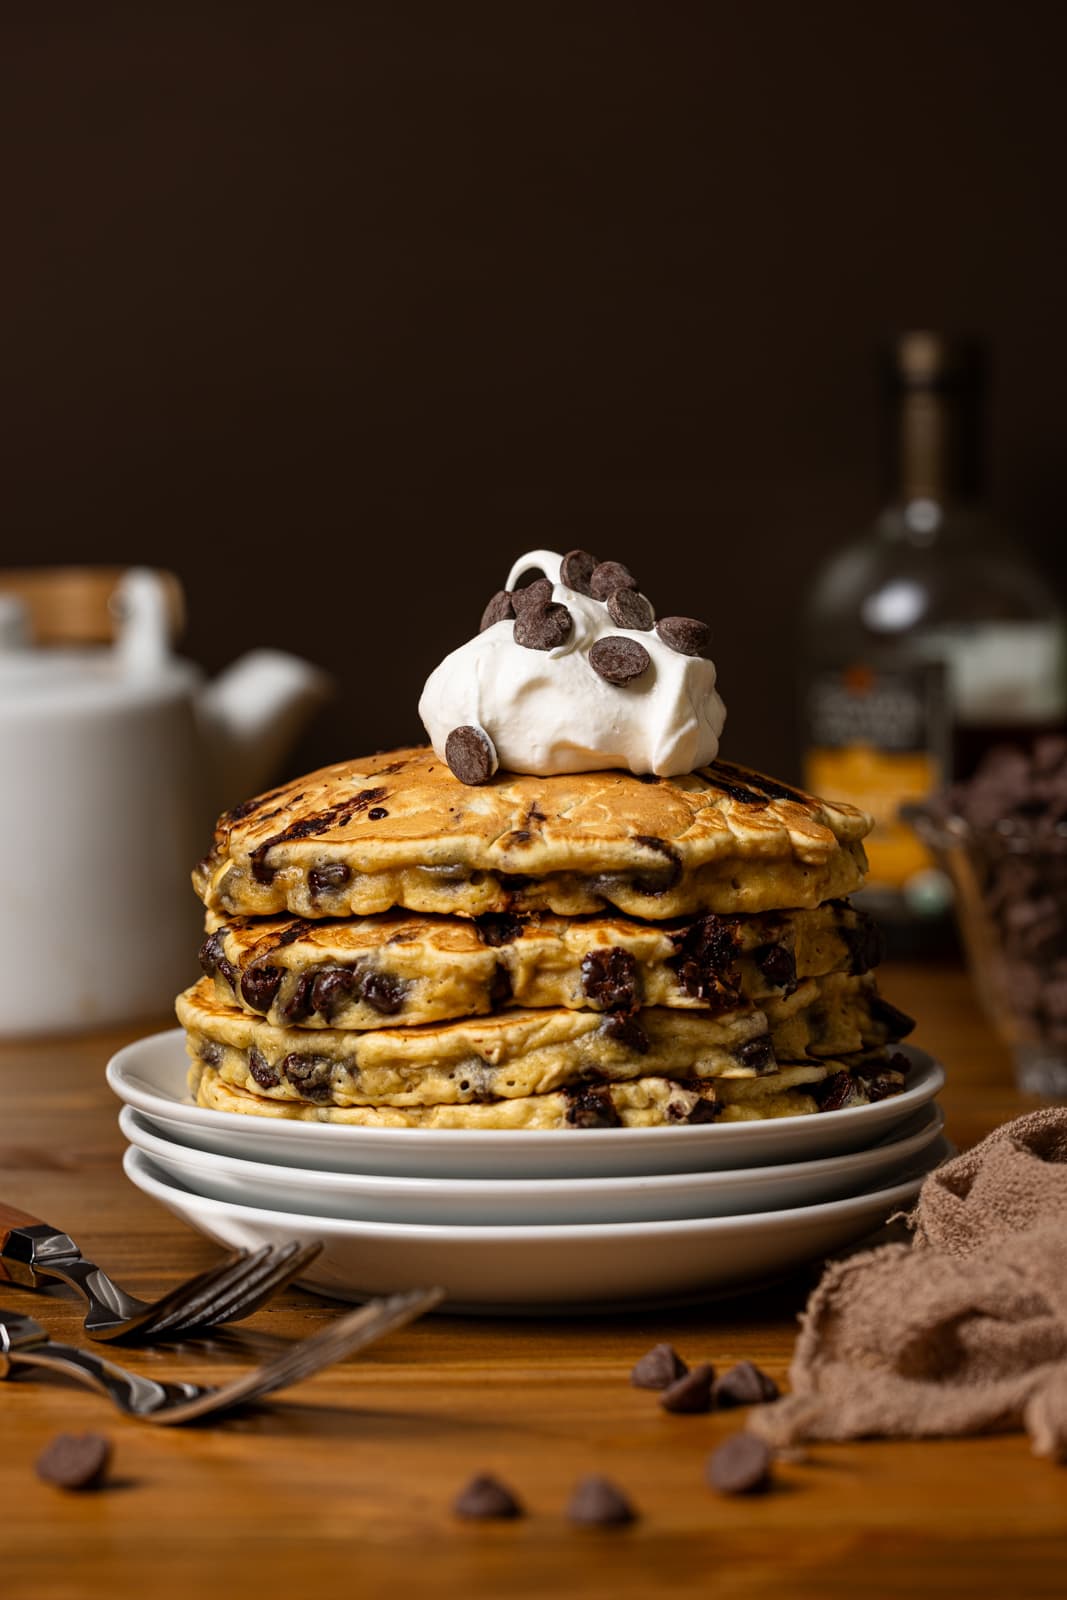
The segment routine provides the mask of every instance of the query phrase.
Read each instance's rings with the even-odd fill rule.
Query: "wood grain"
[[[0,1388],[0,1593],[12,1600],[77,1600],[106,1595],[355,1595],[812,1596],[1062,1593],[1067,1543],[1067,1473],[1031,1456],[1024,1437],[825,1446],[780,1469],[780,1489],[765,1498],[729,1501],[706,1489],[701,1472],[708,1450],[738,1425],[738,1416],[669,1417],[626,1380],[632,1360],[660,1338],[720,1367],[747,1356],[784,1380],[796,1318],[812,1278],[804,1272],[771,1291],[699,1309],[582,1320],[429,1319],[259,1411],[205,1429],[159,1433],[111,1415],[99,1400],[56,1382],[15,1380]],[[150,1298],[213,1259],[213,1248],[130,1187],[120,1172],[116,1106],[101,1076],[106,1058],[129,1034],[0,1047],[0,1194],[65,1229],[134,1292]],[[922,1019],[916,1040],[946,1062],[948,1132],[963,1146],[1026,1107],[963,975],[955,970],[897,968],[885,973],[886,994]],[[131,1368],[214,1382],[330,1318],[330,1304],[294,1290],[244,1325],[205,1344],[119,1355]],[[32,1461],[55,1431],[104,1429],[114,1438],[116,1486],[97,1495],[66,1495],[36,1480]],[[642,1511],[639,1523],[626,1530],[572,1530],[561,1510],[576,1477],[600,1470],[616,1478]],[[523,1498],[530,1515],[512,1525],[461,1524],[448,1511],[453,1495],[476,1470],[499,1472]],[[41,1297],[5,1285],[2,1301],[38,1317],[56,1337],[80,1341],[80,1317],[64,1290]]]

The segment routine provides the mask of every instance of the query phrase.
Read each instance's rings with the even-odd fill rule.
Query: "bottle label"
[[[982,622],[929,631],[920,645],[925,653],[948,664],[949,694],[956,722],[1020,726],[1055,723],[1067,713],[1067,665],[1064,658],[1064,630],[1061,622],[1028,621]]]
[[[943,668],[933,663],[883,669],[860,666],[819,674],[809,687],[807,707],[808,742],[805,757],[805,786],[816,794],[856,805],[875,817],[875,828],[865,843],[870,864],[869,887],[900,891],[912,878],[933,866],[929,854],[899,812],[902,804],[924,800],[944,782],[947,731]]]

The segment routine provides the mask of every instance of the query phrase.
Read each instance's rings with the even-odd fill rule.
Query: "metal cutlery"
[[[150,1304],[127,1293],[96,1265],[86,1259],[69,1235],[6,1203],[0,1202],[0,1279],[28,1289],[42,1289],[50,1279],[62,1281],[82,1295],[88,1305],[84,1329],[96,1341],[134,1339],[145,1342],[182,1337],[195,1330],[245,1318],[299,1274],[321,1252],[322,1244],[265,1246],[254,1252],[235,1252]]]
[[[295,1341],[271,1361],[218,1388],[185,1383],[163,1383],[125,1370],[95,1352],[53,1343],[40,1325],[21,1314],[0,1309],[0,1381],[25,1368],[39,1368],[66,1375],[106,1397],[124,1414],[157,1425],[180,1425],[247,1404],[308,1377],[416,1319],[444,1299],[443,1289],[415,1290],[371,1302],[331,1322],[325,1329],[303,1340]]]

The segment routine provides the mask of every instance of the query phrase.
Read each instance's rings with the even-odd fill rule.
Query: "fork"
[[[255,1252],[237,1251],[149,1304],[125,1292],[98,1267],[83,1257],[79,1248],[67,1234],[10,1205],[0,1202],[0,1279],[30,1289],[44,1288],[46,1279],[58,1279],[78,1291],[89,1304],[83,1327],[93,1340],[108,1341],[137,1337],[143,1342],[183,1336],[193,1330],[242,1319],[262,1305],[267,1298],[298,1275],[322,1250],[322,1244],[265,1246]]]
[[[109,1399],[124,1414],[157,1425],[180,1425],[244,1405],[304,1379],[416,1319],[445,1298],[441,1288],[412,1291],[372,1301],[336,1320],[317,1334],[292,1343],[274,1359],[219,1388],[183,1383],[163,1383],[132,1373],[96,1353],[52,1342],[43,1328],[29,1317],[0,1309],[0,1381],[21,1367],[38,1367],[68,1375]]]

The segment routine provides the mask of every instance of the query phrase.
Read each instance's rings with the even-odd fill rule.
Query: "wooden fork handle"
[[[12,1233],[18,1229],[34,1227],[40,1228],[49,1226],[37,1217],[0,1200],[0,1282],[17,1281],[7,1270],[4,1263],[4,1258],[7,1253],[8,1242]]]

